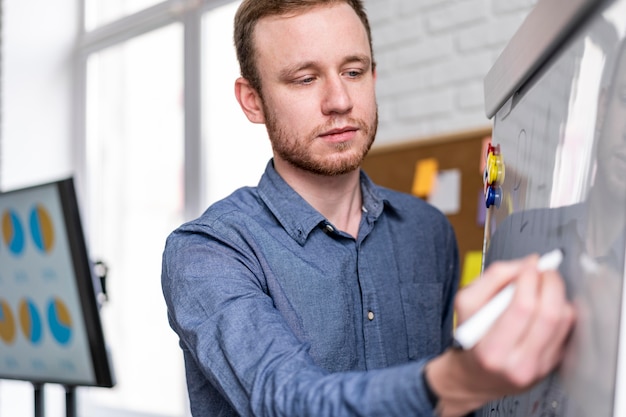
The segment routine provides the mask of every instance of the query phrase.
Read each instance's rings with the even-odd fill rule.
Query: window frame
[[[86,0],[82,0],[79,9],[79,18],[81,30],[77,44],[74,68],[75,78],[73,97],[74,124],[72,128],[73,134],[74,164],[76,168],[78,193],[83,196],[87,195],[82,178],[86,178],[87,172],[86,136],[87,98],[87,63],[90,55],[144,34],[148,32],[177,22],[183,26],[183,71],[184,83],[183,88],[184,104],[184,213],[186,220],[195,217],[203,209],[205,189],[204,173],[202,167],[202,45],[202,16],[208,11],[233,2],[235,0],[167,0],[133,14],[128,15],[90,31],[85,31],[85,4]],[[85,201],[85,212],[90,213],[89,201]]]
[[[183,119],[183,128],[184,156],[183,169],[184,219],[195,218],[204,208],[206,193],[206,183],[203,165],[202,87],[203,41],[202,31],[203,17],[209,11],[231,3],[236,0],[167,0],[133,14],[128,15],[90,31],[85,30],[85,0],[81,0],[79,7],[79,20],[81,29],[76,44],[73,66],[74,78],[72,97],[72,137],[73,153],[72,158],[75,170],[75,184],[78,196],[84,209],[82,215],[88,233],[91,223],[90,215],[92,211],[90,193],[86,186],[88,178],[87,131],[87,86],[88,62],[91,56],[111,47],[121,44],[155,30],[177,23],[183,27]],[[182,415],[191,415],[187,406]],[[137,415],[129,410],[128,415]]]

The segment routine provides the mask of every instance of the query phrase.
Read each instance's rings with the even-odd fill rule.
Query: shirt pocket
[[[415,360],[426,356],[440,353],[442,348],[441,344],[442,338],[442,299],[443,283],[412,283],[401,283],[401,295],[407,334],[409,360]]]

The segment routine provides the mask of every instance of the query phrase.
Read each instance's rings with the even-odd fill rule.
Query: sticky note
[[[469,284],[482,273],[482,251],[468,251],[465,256],[463,264],[460,286],[461,288]]]
[[[459,213],[461,204],[461,171],[458,169],[451,169],[449,170],[443,170],[438,172],[434,187],[432,188],[427,200],[431,204],[447,215],[453,215]]]
[[[417,161],[414,176],[412,188],[412,193],[416,196],[423,198],[429,196],[434,187],[437,176],[438,168],[438,160],[435,158],[430,158]]]

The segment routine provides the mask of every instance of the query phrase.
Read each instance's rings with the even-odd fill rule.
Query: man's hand
[[[566,342],[574,321],[574,309],[567,299],[563,279],[557,271],[540,272],[537,267],[538,256],[533,255],[521,260],[494,263],[485,272],[482,277],[458,293],[455,302],[457,317],[460,324],[477,311],[510,282],[516,282],[516,288],[512,302],[481,340],[470,350],[450,349],[426,364],[426,375],[432,388],[439,396],[438,414],[446,417],[461,416],[494,399],[526,390],[550,373],[562,360]]]

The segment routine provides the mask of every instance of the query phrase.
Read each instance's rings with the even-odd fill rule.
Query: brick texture
[[[485,116],[483,84],[485,76],[507,43],[535,4],[537,0],[364,0],[371,21],[378,72],[377,88],[380,119],[379,133],[376,145],[401,142],[490,125],[491,121]]]

